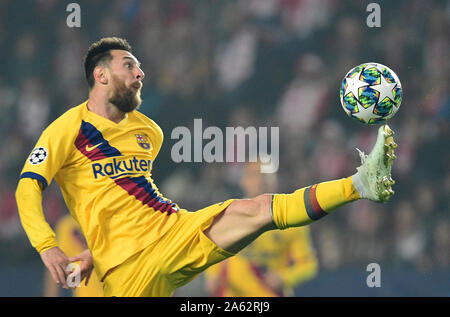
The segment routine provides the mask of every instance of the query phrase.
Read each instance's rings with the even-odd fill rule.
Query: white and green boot
[[[357,168],[357,173],[353,175],[352,180],[356,189],[362,198],[378,202],[386,202],[394,193],[392,187],[395,183],[391,176],[391,170],[393,162],[396,158],[394,150],[397,146],[393,139],[394,132],[385,124],[379,128],[376,143],[370,154],[368,156],[358,149],[362,165]]]

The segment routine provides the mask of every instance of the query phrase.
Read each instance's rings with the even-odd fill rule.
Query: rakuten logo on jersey
[[[124,175],[131,175],[135,174],[139,175],[143,172],[148,172],[151,168],[151,160],[145,159],[137,159],[135,156],[131,159],[122,159],[122,160],[114,158],[111,162],[105,163],[93,163],[92,166],[94,178],[96,179],[100,176],[108,176],[112,179],[114,179]]]

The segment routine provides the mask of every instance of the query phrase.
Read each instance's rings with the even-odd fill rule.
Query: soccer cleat
[[[393,162],[396,158],[394,151],[397,146],[393,139],[394,132],[385,124],[379,128],[376,142],[374,147],[369,155],[365,155],[363,151],[358,150],[361,160],[362,165],[357,168],[357,172],[353,177],[353,181],[354,185],[361,197],[367,199],[378,202],[386,202],[394,193],[392,187],[395,183],[391,176],[391,170]]]

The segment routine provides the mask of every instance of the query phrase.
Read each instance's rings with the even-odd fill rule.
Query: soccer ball
[[[402,98],[402,89],[400,81],[397,75],[389,68],[380,63],[365,63],[355,67],[348,72],[344,78],[340,90],[340,99],[343,109],[348,116],[357,120],[362,123],[370,125],[384,123],[395,115],[400,106]]]

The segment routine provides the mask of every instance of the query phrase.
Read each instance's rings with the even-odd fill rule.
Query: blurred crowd
[[[88,98],[82,61],[90,43],[104,36],[119,36],[128,39],[146,74],[141,111],[156,121],[165,133],[165,142],[154,167],[153,175],[163,194],[190,211],[240,194],[237,182],[243,167],[241,163],[174,163],[171,159],[171,130],[178,126],[192,127],[194,118],[203,118],[203,126],[280,127],[279,192],[291,192],[300,187],[353,174],[360,161],[355,147],[368,152],[374,143],[377,127],[363,125],[347,117],[341,108],[339,100],[340,82],[349,69],[364,62],[380,62],[394,70],[402,82],[404,97],[400,110],[389,123],[399,145],[393,171],[396,195],[385,205],[360,200],[310,226],[321,269],[329,270],[375,262],[423,270],[450,268],[450,231],[449,202],[450,193],[449,144],[449,40],[450,1],[376,1],[381,6],[381,28],[369,28],[366,24],[368,1],[304,0],[263,0],[191,1],[171,0],[77,1],[81,8],[81,28],[69,28],[66,23],[66,2],[54,0],[16,1],[2,0],[0,4],[0,49],[2,53],[0,79],[0,240],[2,258],[27,257],[34,252],[20,224],[14,198],[15,187],[22,167],[43,129],[63,112]],[[46,189],[44,204],[47,219],[52,226],[67,212],[56,185]]]

